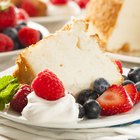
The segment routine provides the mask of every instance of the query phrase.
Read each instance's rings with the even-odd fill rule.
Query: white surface
[[[8,52],[4,52],[0,53],[0,71],[1,71],[13,65],[14,65],[15,61],[15,60],[18,55],[23,49],[19,49],[21,50],[16,50]],[[41,31],[41,32],[43,36],[47,36],[49,33],[49,31],[47,30],[48,29],[39,24],[34,22],[28,22],[28,26],[30,27],[38,30]]]
[[[94,128],[101,127],[112,126],[127,123],[140,119],[140,103],[139,103],[130,111],[126,113],[123,113],[119,115],[117,115],[106,117],[101,117],[97,119],[88,120],[84,120],[73,123],[64,123],[58,124],[60,123],[55,123],[41,124],[33,123],[29,121],[22,119],[22,117],[18,115],[14,112],[11,111],[7,112],[0,112],[0,116],[19,123],[28,125],[32,126],[36,126],[50,128],[65,128],[69,129],[82,128]],[[15,66],[1,73],[0,72],[0,76],[5,75],[11,74],[12,72],[15,68]],[[124,73],[127,73],[128,71],[128,69],[124,69]]]
[[[106,53],[108,56],[114,58],[114,59],[118,59],[125,62],[131,63],[135,63],[140,64],[140,57],[138,56],[132,56],[120,54],[110,53]]]

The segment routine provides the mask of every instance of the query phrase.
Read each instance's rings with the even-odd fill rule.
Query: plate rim
[[[115,58],[113,59],[118,59],[125,62],[129,62],[137,64],[140,64],[140,57],[135,56],[131,56],[120,54],[119,54],[108,52],[105,53],[110,57]]]
[[[69,123],[51,123],[39,124],[28,121],[24,119],[20,116],[19,117],[15,115],[8,114],[5,112],[0,111],[0,117],[2,117],[9,120],[26,125],[28,125],[34,127],[51,128],[69,129],[83,129],[92,128],[107,127],[119,125],[126,124],[140,119],[140,112],[134,111],[140,108],[140,103],[137,104],[137,105],[133,107],[133,109],[129,111],[130,112],[123,113],[118,115],[110,116],[105,117],[105,120],[99,120],[102,118],[97,119],[93,119],[89,120],[80,121]],[[11,74],[16,67],[16,65],[15,65],[4,71],[0,72],[0,77],[4,75],[6,75]],[[125,72],[128,72],[129,69],[127,68],[123,68]],[[137,109],[134,110],[134,107],[135,108]],[[113,117],[115,120],[112,119]],[[88,122],[88,123],[85,122],[89,121]],[[123,119],[121,118],[124,117]],[[111,118],[111,121],[110,119]]]

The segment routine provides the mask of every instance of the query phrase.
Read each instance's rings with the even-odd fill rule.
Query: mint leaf
[[[5,103],[5,104],[9,103],[16,92],[18,90],[20,85],[16,83],[12,83],[8,85],[4,90],[0,91],[0,99],[2,99]]]
[[[15,77],[8,75],[10,76],[4,76],[0,78],[0,91],[7,87],[10,83],[14,83],[18,81],[17,78],[13,78]]]
[[[5,106],[5,102],[0,98],[0,109],[1,111],[4,110]]]

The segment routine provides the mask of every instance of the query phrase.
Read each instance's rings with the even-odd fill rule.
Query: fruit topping
[[[135,104],[137,97],[137,92],[136,88],[134,84],[128,84],[124,86],[123,86],[126,92],[127,92],[133,103],[134,104]]]
[[[13,50],[14,46],[14,44],[11,38],[6,35],[5,35],[1,33],[0,34],[0,52],[9,51]]]
[[[11,100],[14,95],[18,89],[20,85],[18,83],[17,79],[12,76],[4,76],[0,78],[0,110],[3,110],[5,108],[5,104],[8,104]]]
[[[62,83],[55,74],[50,71],[46,69],[46,70],[43,71],[39,73],[35,79],[34,79],[32,83],[32,87],[36,94],[38,96],[44,99],[49,100],[56,100],[64,96],[64,88]]]
[[[30,86],[25,84],[26,85],[22,85],[14,96],[10,103],[10,107],[15,111],[21,113],[23,109],[27,104],[28,100],[27,99],[27,95],[32,92],[32,90]]]
[[[33,17],[38,16],[46,16],[47,7],[46,3],[41,0],[22,0],[21,7],[23,9],[29,14],[29,16]]]
[[[14,41],[18,40],[17,39],[17,35],[18,33],[16,29],[17,28],[10,27],[8,29],[7,27],[4,31],[3,29],[3,34],[4,34],[8,36]]]
[[[107,89],[97,100],[99,103],[101,107],[101,115],[106,116],[118,114],[129,111],[131,108],[132,110],[133,104],[129,96],[126,92],[125,89],[121,86],[115,85],[113,85]]]
[[[140,82],[137,82],[135,85],[138,92],[140,92]]]
[[[83,106],[85,110],[85,117],[89,119],[94,119],[99,117],[101,110],[100,106],[98,102],[92,99],[90,99],[86,101]]]
[[[140,82],[140,68],[136,68],[138,67],[130,69],[129,73],[128,74],[128,78],[135,83]]]
[[[29,17],[27,13],[24,9],[18,8],[16,10],[16,14],[17,22],[26,21],[26,23]]]
[[[136,84],[132,81],[130,80],[127,80],[123,81],[122,85],[124,86],[128,84]]]
[[[122,64],[122,62],[118,60],[115,60],[115,62],[117,65],[121,74],[123,73]]]
[[[95,80],[93,88],[95,92],[96,92],[101,95],[104,91],[108,89],[110,85],[107,81],[108,80],[106,80],[103,78],[99,78]]]
[[[1,31],[9,27],[14,27],[16,24],[16,15],[14,7],[11,5],[10,4],[10,3],[5,1],[5,5],[4,3],[3,5],[4,2],[0,2],[0,31]]]
[[[18,32],[18,36],[19,40],[24,47],[26,47],[30,45],[35,44],[38,40],[39,42],[40,36],[40,35],[39,31],[36,30],[28,27],[24,27]]]
[[[80,104],[79,105],[79,113],[78,118],[83,118],[85,115],[85,111],[84,107]]]
[[[126,75],[122,75],[124,79],[124,81],[127,80],[129,80],[127,76]]]
[[[79,93],[79,94],[77,98],[77,102],[82,105],[89,99],[93,92],[93,90],[87,89],[83,90]]]
[[[63,5],[67,3],[69,1],[67,0],[51,0],[51,3],[55,5]]]
[[[89,1],[90,0],[74,0],[80,7],[81,8],[85,8],[87,4]]]

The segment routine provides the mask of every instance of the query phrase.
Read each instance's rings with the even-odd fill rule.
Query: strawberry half
[[[48,70],[43,70],[45,71],[40,72],[37,76],[33,81],[32,83],[32,87],[36,94],[38,96],[44,99],[49,100],[56,100],[64,96],[64,88],[62,82],[58,79],[56,75]]]
[[[129,111],[131,108],[132,110],[133,104],[130,98],[122,86],[114,85],[112,85],[112,86],[108,88],[109,89],[105,91],[97,100],[99,103],[102,109],[101,111],[101,115],[106,116],[108,116],[118,114]]]
[[[123,86],[126,92],[127,92],[131,99],[133,103],[134,104],[135,104],[137,97],[137,92],[136,87],[132,84],[128,84],[124,86]]]
[[[140,99],[140,92],[137,92],[137,97],[135,103],[135,104],[139,103]]]

